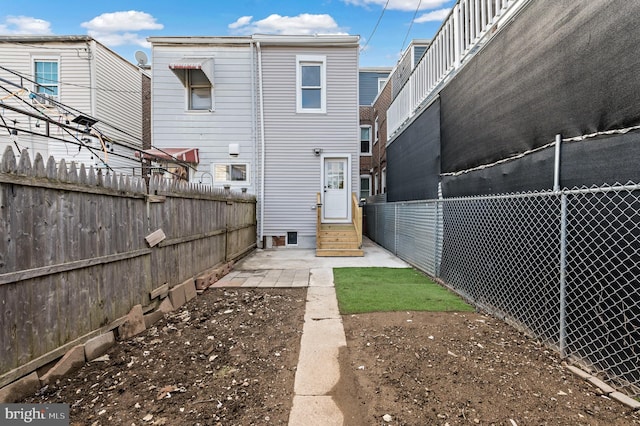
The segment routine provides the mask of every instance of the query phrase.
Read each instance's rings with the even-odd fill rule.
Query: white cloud
[[[387,8],[388,10],[411,11],[415,11],[419,4],[419,10],[428,10],[440,7],[451,0],[389,0]],[[342,0],[344,3],[363,7],[376,6],[384,7],[388,0]]]
[[[236,29],[249,25],[249,24],[253,18],[253,16],[242,16],[244,17],[240,17],[237,21],[227,26],[231,29]]]
[[[149,14],[144,12],[131,10],[103,14],[98,16],[87,22],[83,22],[81,26],[86,28],[90,31],[106,33],[147,30],[159,30],[165,27],[161,24],[157,23],[155,18]]]
[[[136,33],[125,32],[123,33],[116,33],[88,31],[88,35],[89,35],[103,44],[110,47],[129,45],[134,45],[146,48],[151,48],[151,44],[147,42],[146,37],[142,36]]]
[[[436,22],[440,22],[444,20],[449,15],[451,8],[446,8],[442,9],[436,10],[423,14],[414,20],[415,23]]]
[[[0,25],[0,33],[7,35],[48,35],[52,34],[50,22],[38,18],[23,16],[7,16],[4,23]]]
[[[156,18],[145,12],[131,10],[109,13],[105,13],[96,17],[89,21],[81,23],[81,26],[87,29],[87,33],[94,38],[104,44],[111,47],[126,45],[134,45],[146,48],[151,48],[150,43],[146,42],[146,37],[138,34],[139,31],[164,29],[164,25],[156,22]]]
[[[244,16],[228,26],[235,34],[294,34],[298,35],[311,34],[346,34],[346,32],[338,26],[334,19],[329,14],[302,14],[292,17],[273,14],[259,21],[253,21],[251,16]]]

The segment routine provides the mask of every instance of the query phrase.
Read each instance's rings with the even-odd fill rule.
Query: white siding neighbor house
[[[153,48],[152,115],[153,143],[157,148],[197,152],[197,163],[187,171],[189,180],[256,194],[258,202],[258,244],[263,247],[281,246],[316,247],[318,193],[321,197],[321,222],[339,224],[352,222],[352,193],[359,191],[358,37],[341,35],[288,36],[255,35],[243,37],[153,37],[149,39]]]
[[[136,159],[135,151],[142,149],[143,129],[143,79],[149,79],[145,72],[89,36],[0,36],[0,97],[3,106],[0,133],[0,150],[10,146],[16,151],[27,149],[32,160],[38,152],[47,160],[48,156],[100,168],[108,168],[118,173],[141,174],[140,158]]]

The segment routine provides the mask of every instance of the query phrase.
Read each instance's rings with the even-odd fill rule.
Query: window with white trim
[[[360,178],[360,199],[369,197],[371,195],[371,175],[361,175]]]
[[[378,78],[378,93],[380,93],[383,89],[388,79],[389,78]]]
[[[250,177],[249,173],[250,171],[249,164],[245,163],[213,163],[213,175],[215,184],[248,184]]]
[[[379,138],[379,125],[378,118],[377,116],[375,120],[374,135],[374,144],[378,142]]]
[[[371,146],[371,126],[368,125],[364,126],[360,126],[360,155],[371,155],[372,151]]]
[[[58,99],[59,93],[59,63],[57,59],[34,59],[34,66],[35,86],[34,91],[37,93],[42,94],[55,99]]]
[[[188,95],[188,110],[212,110],[212,84],[202,70],[196,69],[184,70],[187,74],[186,79],[187,79]]]
[[[296,71],[296,100],[297,104],[296,109],[298,113],[326,113],[326,56],[315,56],[299,55],[295,57],[297,62]]]

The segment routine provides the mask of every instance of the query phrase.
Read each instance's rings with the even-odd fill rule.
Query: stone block
[[[626,395],[616,391],[608,395],[611,398],[618,401],[634,410],[640,410],[640,401],[634,399]]]
[[[14,403],[27,397],[35,394],[39,390],[41,385],[37,373],[34,372],[10,384],[0,389],[0,403]]]
[[[86,342],[84,346],[85,352],[85,357],[87,361],[91,361],[99,357],[107,352],[109,348],[115,344],[115,338],[114,334],[111,330],[110,332],[100,335],[91,339]]]
[[[141,305],[135,305],[128,314],[124,323],[118,327],[118,334],[121,340],[130,338],[140,333],[146,329],[145,322]]]
[[[158,311],[160,311],[164,314],[166,314],[173,311],[175,309],[174,308],[171,301],[168,297],[164,299],[163,299],[158,308]]]
[[[42,376],[40,380],[43,386],[55,383],[56,380],[67,375],[83,366],[85,362],[85,349],[84,345],[77,345],[65,353],[65,354],[49,371]]]
[[[603,393],[608,395],[609,394],[615,392],[615,389],[614,389],[610,386],[601,380],[595,377],[591,377],[587,379],[587,381],[600,389]]]
[[[184,286],[185,298],[187,302],[191,300],[197,296],[196,288],[194,279],[190,279],[182,283],[183,288]]]
[[[574,374],[584,380],[586,380],[592,377],[592,375],[591,374],[586,372],[579,368],[574,366],[567,365],[566,368]]]
[[[181,284],[177,285],[169,290],[169,298],[171,301],[173,309],[177,309],[182,306],[186,303],[186,298],[184,286]]]
[[[145,315],[144,314],[145,327],[148,328],[164,317],[164,313],[160,310],[157,310]]]

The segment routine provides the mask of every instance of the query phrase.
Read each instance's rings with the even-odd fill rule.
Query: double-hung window
[[[371,126],[360,126],[360,155],[371,155],[372,150],[371,149]]]
[[[36,59],[34,62],[35,88],[35,92],[41,94],[57,99],[59,92],[59,64],[57,60],[52,60]]]
[[[326,113],[326,56],[315,56],[299,55],[296,57],[297,63],[296,89],[297,113]]]
[[[210,82],[202,70],[196,69],[186,70],[187,74],[188,88],[188,110],[212,110],[212,87]]]
[[[360,178],[360,198],[366,198],[370,196],[371,194],[371,176],[369,175],[361,175]]]

